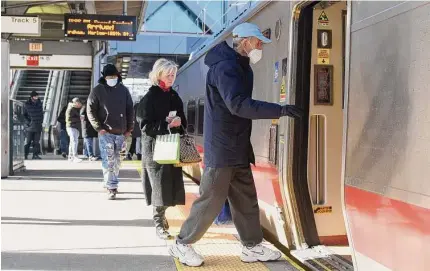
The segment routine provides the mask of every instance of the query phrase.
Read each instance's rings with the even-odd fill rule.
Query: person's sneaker
[[[172,237],[169,232],[165,229],[163,228],[165,227],[157,227],[156,229],[156,233],[159,238],[165,240],[167,240],[171,238]]]
[[[108,189],[108,199],[110,200],[114,200],[116,199],[117,189]]]
[[[254,262],[261,261],[259,262],[274,261],[279,260],[282,256],[282,254],[278,251],[272,250],[260,244],[257,245],[252,247],[250,247],[244,246],[240,257],[243,262]]]
[[[97,157],[93,156],[92,156],[88,159],[91,161],[96,161],[99,159]]]
[[[41,160],[42,158],[41,157],[37,155],[33,155],[32,159],[35,160]]]
[[[172,257],[176,258],[183,264],[189,266],[196,267],[201,266],[204,262],[204,260],[202,256],[197,253],[191,245],[188,245],[180,244],[176,242],[174,245],[169,248],[169,253]]]
[[[83,160],[77,157],[76,157],[72,159],[72,162],[75,163],[79,163],[83,161]]]
[[[61,154],[63,158],[67,158],[67,153],[64,152]]]

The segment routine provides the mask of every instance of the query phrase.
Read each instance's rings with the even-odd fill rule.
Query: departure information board
[[[79,38],[87,40],[109,40],[132,41],[136,40],[136,27],[137,29],[136,20],[137,22],[136,16],[124,16],[106,15],[84,14],[65,14],[65,36],[72,38]]]

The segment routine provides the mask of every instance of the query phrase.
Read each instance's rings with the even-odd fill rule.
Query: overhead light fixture
[[[123,63],[120,65],[124,68],[125,67],[129,67],[130,64],[128,63]]]
[[[122,72],[124,72],[128,71],[128,68],[122,68]]]
[[[122,61],[127,63],[131,61],[131,57],[124,57],[123,56]]]

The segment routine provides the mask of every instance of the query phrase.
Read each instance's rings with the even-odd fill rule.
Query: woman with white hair
[[[142,177],[143,187],[147,204],[154,206],[153,217],[155,223],[157,236],[162,239],[168,239],[171,237],[168,231],[169,226],[164,213],[169,206],[181,205],[185,205],[185,192],[182,172],[182,168],[171,165],[159,164],[153,161],[153,148],[156,136],[170,133],[184,133],[183,127],[186,127],[186,121],[183,107],[183,103],[177,92],[171,88],[175,80],[177,71],[177,65],[172,61],[165,59],[159,59],[155,63],[149,77],[153,85],[142,99],[137,107],[136,118],[142,133],[141,137],[142,165]]]

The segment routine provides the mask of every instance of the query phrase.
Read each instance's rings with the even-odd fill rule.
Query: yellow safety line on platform
[[[174,260],[176,267],[177,271],[183,271],[183,266],[179,261],[179,260],[175,258]]]
[[[289,257],[287,255],[283,254],[284,255],[284,259],[289,262],[292,266],[301,271],[307,271],[301,267]]]

